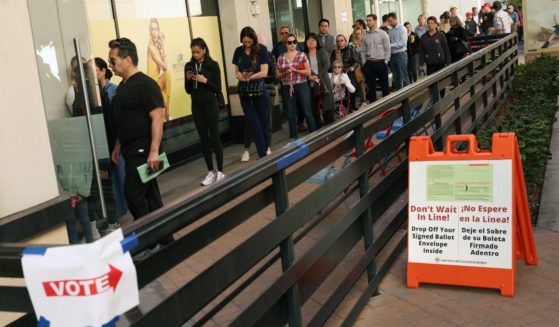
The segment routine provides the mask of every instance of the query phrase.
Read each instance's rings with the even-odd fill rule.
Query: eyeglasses
[[[338,65],[333,66],[334,69],[338,68],[342,68],[342,66]]]
[[[341,39],[340,39],[336,41],[338,43],[345,42],[345,40]]]
[[[111,65],[115,65],[116,61],[116,58],[109,57],[108,60],[108,61]]]
[[[297,43],[297,41],[295,40],[290,40],[292,41],[288,40],[287,43],[289,45],[296,45]]]

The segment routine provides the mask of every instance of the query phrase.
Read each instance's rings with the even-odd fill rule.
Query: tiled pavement
[[[538,266],[529,266],[521,261],[517,261],[517,288],[515,297],[501,297],[498,290],[426,284],[421,284],[418,289],[409,289],[405,287],[406,261],[406,252],[402,254],[380,285],[380,294],[370,300],[356,322],[356,326],[477,326],[559,326],[559,311],[557,307],[559,300],[559,234],[540,228],[535,228],[536,243],[540,262]]]

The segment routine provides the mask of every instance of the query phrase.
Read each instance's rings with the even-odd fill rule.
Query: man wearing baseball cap
[[[494,24],[494,15],[491,8],[493,6],[489,3],[486,3],[482,6],[481,11],[481,17],[479,25],[480,27],[481,33],[485,35],[488,35],[493,28]]]
[[[468,37],[470,38],[475,36],[477,33],[477,25],[475,21],[473,20],[473,16],[472,12],[467,12],[466,15],[466,20],[464,23],[464,28]]]
[[[500,1],[494,1],[492,8],[494,11],[494,30],[490,33],[494,35],[501,34],[507,34],[511,33],[512,25],[513,25],[513,21],[509,14],[505,11],[503,9],[502,5]]]

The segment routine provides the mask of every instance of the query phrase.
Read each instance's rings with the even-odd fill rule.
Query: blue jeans
[[[253,137],[259,157],[261,158],[266,156],[266,154],[269,142],[268,138],[269,120],[269,113],[270,99],[268,91],[265,89],[262,96],[253,98],[245,97],[240,97],[241,105]]]
[[[282,89],[284,104],[284,108],[287,113],[289,125],[289,131],[290,139],[296,139],[298,136],[298,128],[297,124],[298,110],[302,111],[307,121],[309,132],[313,132],[317,129],[312,112],[310,97],[309,88],[306,82],[293,85],[293,94],[290,94],[290,85],[283,85]]]
[[[84,198],[82,201],[78,202],[73,210],[74,215],[70,219],[66,220],[66,224],[69,241],[70,244],[75,244],[79,243],[79,240],[76,227],[76,221],[80,222],[82,229],[85,235],[85,239],[88,244],[94,241],[91,226],[89,219],[88,211],[88,204],[87,199]]]
[[[394,84],[395,89],[400,89],[410,84],[407,67],[408,67],[408,56],[405,50],[401,52],[391,55],[390,62],[392,72],[393,76]]]
[[[128,209],[124,193],[125,164],[124,158],[120,154],[119,164],[112,167],[112,185],[113,191],[116,207],[116,217],[108,217],[108,222],[112,224],[114,223],[118,223],[118,219],[123,216],[127,213]]]

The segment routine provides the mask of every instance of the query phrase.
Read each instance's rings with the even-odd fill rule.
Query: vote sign
[[[130,256],[127,245],[128,238],[124,240],[120,229],[93,243],[89,244],[47,248],[29,248],[23,253],[22,264],[25,280],[38,320],[51,326],[101,326],[116,321],[121,314],[139,304],[139,295],[135,267]]]

